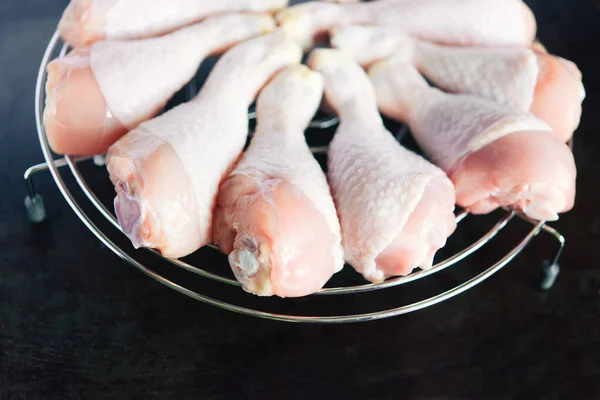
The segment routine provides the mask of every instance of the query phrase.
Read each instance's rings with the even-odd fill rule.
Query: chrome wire
[[[383,282],[344,287],[324,288],[314,294],[321,295],[333,295],[361,293],[390,288],[417,280],[441,271],[468,257],[483,246],[499,233],[514,216],[515,212],[508,212],[493,228],[474,243],[458,253],[426,270],[422,270],[403,277],[398,277],[389,279]],[[76,181],[87,198],[106,219],[116,228],[122,232],[122,230],[115,216],[109,211],[88,186],[80,172],[76,164],[71,157],[67,156],[66,161]],[[234,286],[241,286],[238,281],[206,271],[200,268],[191,265],[180,260],[164,258],[169,262],[174,265],[203,277]],[[461,211],[456,217],[457,225],[469,214],[465,211]],[[162,258],[161,254],[155,250],[151,249],[144,249],[155,255]]]
[[[474,253],[486,244],[501,231],[514,216],[515,212],[509,212],[488,232],[477,241],[458,253],[426,270],[422,270],[412,273],[408,276],[393,278],[380,283],[362,285],[349,287],[329,288],[322,289],[318,294],[344,294],[365,292],[389,288],[415,281],[422,278],[434,274],[450,267]]]
[[[73,157],[65,156],[67,163],[73,175],[81,190],[100,213],[107,220],[117,229],[122,233],[122,229],[118,222],[117,218],[111,213],[97,197],[89,187],[72,158]],[[234,286],[241,286],[239,282],[201,269],[177,259],[164,258],[159,252],[153,249],[145,248],[143,249],[183,269],[209,279]],[[212,247],[218,250],[216,246],[210,246]]]
[[[46,161],[46,165],[65,200],[90,231],[105,245],[119,257],[146,275],[172,289],[204,303],[241,314],[279,321],[327,324],[358,322],[387,318],[419,310],[441,302],[457,295],[484,281],[506,265],[543,229],[564,241],[562,235],[542,222],[536,222],[533,228],[520,243],[501,259],[477,276],[441,294],[410,304],[385,310],[368,313],[336,316],[306,316],[271,313],[235,305],[197,293],[163,277],[139,262],[118,246],[102,232],[82,209],[65,183],[58,169],[66,162],[79,187],[101,215],[120,231],[122,231],[114,215],[103,205],[90,188],[77,167],[77,162],[82,160],[68,157],[63,160],[55,160],[49,146],[41,117],[44,104],[43,89],[45,85],[47,65],[60,42],[57,31],[53,36],[44,54],[38,75],[35,98],[36,121],[40,145]],[[393,287],[414,281],[441,271],[459,262],[478,250],[496,236],[516,214],[510,210],[495,226],[478,240],[463,250],[429,269],[420,271],[407,276],[390,279],[382,283],[322,289],[318,294],[324,295],[343,294],[355,294]],[[165,259],[170,263],[200,276],[233,286],[240,286],[237,281],[208,272],[179,260]],[[316,128],[325,128],[339,123],[336,117],[326,120],[314,122]],[[460,211],[456,216],[457,224],[469,215],[466,211]],[[41,164],[28,169],[26,178],[38,168],[43,168]],[[68,46],[62,45],[59,52],[62,55],[66,53]],[[162,257],[157,251],[149,250],[158,257]],[[326,152],[326,146],[317,150]]]

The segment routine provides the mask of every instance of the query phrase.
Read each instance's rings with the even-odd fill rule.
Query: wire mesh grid
[[[37,172],[49,170],[59,190],[71,208],[86,226],[102,243],[123,260],[151,278],[170,288],[201,302],[227,310],[256,317],[289,322],[320,323],[337,323],[360,322],[397,316],[419,310],[439,303],[464,292],[484,281],[509,263],[542,231],[549,233],[558,241],[558,250],[551,261],[545,263],[543,289],[551,287],[558,274],[558,261],[565,243],[564,236],[543,222],[529,220],[508,210],[492,228],[469,245],[427,270],[419,270],[407,276],[392,278],[380,283],[355,284],[324,288],[310,297],[335,296],[359,296],[364,293],[393,289],[438,273],[456,265],[479,250],[501,232],[516,216],[531,223],[532,227],[517,244],[501,258],[479,274],[447,290],[423,300],[363,313],[347,313],[340,315],[302,315],[275,313],[238,305],[202,294],[158,273],[139,260],[140,257],[132,255],[112,239],[106,229],[100,229],[89,213],[85,211],[64,178],[66,168],[75,181],[77,188],[94,208],[96,213],[110,223],[116,235],[123,233],[113,212],[107,208],[87,182],[79,167],[80,163],[89,162],[92,157],[78,158],[67,156],[60,158],[55,156],[50,149],[42,121],[42,113],[45,102],[46,67],[51,60],[66,53],[67,47],[56,32],[50,41],[42,60],[37,81],[35,99],[35,111],[38,134],[45,162],[31,167],[24,173],[28,192],[25,202],[29,217],[34,222],[39,222],[45,218],[42,196],[35,191],[32,178]],[[164,265],[174,267],[220,285],[241,286],[236,280],[198,267],[182,260],[164,258],[155,250],[145,249]],[[325,120],[314,120],[311,127],[316,129],[328,128],[337,124],[337,119],[330,118]],[[189,99],[198,89],[195,81],[183,89]],[[457,223],[461,223],[468,215],[464,210],[456,215]],[[314,153],[326,153],[327,146],[311,147]],[[256,115],[251,109],[248,119],[254,119]],[[97,157],[93,160],[101,166],[102,160]],[[399,140],[405,131],[401,131],[397,137]],[[285,299],[292,302],[296,299]]]

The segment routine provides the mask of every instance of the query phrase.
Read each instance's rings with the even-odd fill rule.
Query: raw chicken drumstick
[[[331,28],[348,25],[378,25],[400,30],[414,37],[433,42],[456,45],[530,45],[535,35],[536,25],[532,11],[520,0],[379,0],[374,2],[339,4],[324,2],[311,2],[294,6],[279,12],[276,17],[279,23],[289,36],[293,38],[306,49],[312,48],[319,36],[325,35]]]
[[[562,58],[550,55],[545,52],[524,47],[491,48],[487,47],[457,47],[441,46],[413,39],[399,31],[386,28],[358,26],[349,26],[334,29],[331,34],[332,45],[351,55],[364,65],[395,55],[403,57],[405,61],[415,65],[426,78],[438,87],[448,92],[470,94],[480,96],[530,112],[549,124],[556,135],[563,141],[568,141],[577,127],[581,116],[581,105],[585,95],[580,73],[575,64]]]
[[[58,28],[61,35],[72,47],[78,47],[85,46],[97,41],[106,40],[137,39],[160,35],[199,21],[213,15],[223,13],[248,12],[261,12],[279,10],[287,5],[287,0],[107,0],[72,0],[64,12]]]
[[[283,70],[262,91],[257,101],[258,125],[249,147],[240,162],[219,191],[213,226],[213,241],[227,254],[234,274],[247,291],[263,296],[297,297],[311,294],[322,288],[332,275],[344,266],[339,222],[326,178],[320,166],[311,153],[305,141],[304,132],[320,103],[323,91],[323,77],[304,66],[294,66]]]
[[[531,218],[541,220],[556,220],[559,214],[572,208],[574,202],[576,170],[572,153],[568,147],[553,134],[547,124],[527,112],[478,97],[448,94],[429,86],[415,68],[400,57],[395,57],[374,64],[368,72],[375,87],[379,108],[384,114],[407,123],[420,146],[435,163],[448,173],[456,188],[457,204],[477,214],[490,212],[500,206],[514,207]]]
[[[142,124],[122,138],[109,149],[107,161],[111,180],[116,187],[115,209],[120,225],[136,247],[144,246],[158,249],[166,257],[182,257],[211,242],[213,213],[218,186],[233,168],[245,144],[248,130],[247,109],[262,86],[282,67],[299,63],[302,51],[294,42],[285,39],[281,33],[274,33],[248,41],[233,48],[219,60],[199,94],[194,99]]]
[[[94,43],[91,47],[77,49],[68,55],[51,62],[48,67],[47,97],[44,115],[44,123],[51,147],[55,152],[65,154],[91,155],[104,152],[125,133],[158,113],[170,98],[194,76],[200,64],[208,55],[221,52],[238,42],[274,30],[274,20],[268,14],[233,14],[210,18],[202,22],[161,37],[129,41],[111,41]]]
[[[530,110],[533,114],[546,122],[552,127],[555,134],[563,141],[569,141],[578,127],[580,122],[582,111],[582,104],[586,94],[582,81],[582,74],[575,63],[560,57],[549,54],[538,47],[533,49],[536,54],[539,67],[538,82],[536,86],[533,101]]]
[[[395,275],[406,275],[418,266],[425,268],[431,267],[434,255],[439,248],[443,247],[456,226],[454,214],[455,192],[452,184],[443,171],[416,154],[402,147],[385,128],[377,109],[375,94],[368,78],[359,65],[338,50],[314,50],[309,60],[310,67],[322,73],[325,78],[325,99],[340,117],[341,123],[329,148],[328,175],[341,224],[343,245],[346,260],[369,281],[378,282]]]

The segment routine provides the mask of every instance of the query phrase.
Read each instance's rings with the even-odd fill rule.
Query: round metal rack
[[[390,290],[435,274],[456,265],[486,245],[516,217],[527,220],[532,226],[516,246],[482,272],[448,290],[420,301],[366,313],[349,313],[341,315],[295,315],[274,313],[234,304],[207,296],[161,275],[140,261],[138,257],[132,255],[114,242],[108,235],[122,235],[121,229],[113,212],[104,205],[90,187],[79,168],[79,164],[93,161],[97,165],[103,165],[103,156],[79,158],[68,156],[61,158],[54,155],[50,148],[42,121],[42,114],[45,101],[46,67],[51,60],[66,53],[67,47],[55,32],[44,54],[39,71],[35,96],[35,111],[38,135],[45,162],[31,167],[25,173],[28,194],[24,200],[29,219],[35,223],[42,222],[46,215],[42,196],[34,189],[33,176],[40,171],[49,170],[58,188],[71,208],[92,233],[107,247],[123,260],[143,273],[170,288],[199,301],[227,310],[247,315],[286,322],[322,323],[330,324],[368,321],[402,315],[434,305],[464,292],[484,281],[509,263],[541,232],[546,232],[558,241],[558,249],[552,260],[544,262],[544,278],[540,287],[547,290],[552,286],[559,272],[558,262],[566,241],[562,235],[544,222],[532,221],[507,209],[504,215],[490,230],[465,248],[427,270],[420,270],[404,277],[391,278],[384,282],[324,288],[312,296],[358,296],[369,292]],[[147,249],[164,266],[179,268],[203,279],[213,281],[215,285],[241,286],[236,280],[200,268],[184,261],[164,258],[156,251]],[[103,217],[112,225],[114,233],[100,229],[93,220],[91,213],[86,212],[64,180],[64,175],[70,173],[74,179],[78,190],[82,192],[98,214],[93,218]],[[334,126],[337,122],[336,118],[312,122],[311,128],[322,129]],[[194,83],[183,90],[189,98],[196,91]],[[469,214],[463,210],[456,215],[457,222],[462,222]],[[326,153],[327,146],[311,148],[314,153]],[[249,112],[249,119],[255,118],[255,113]],[[297,299],[285,299],[292,302]]]

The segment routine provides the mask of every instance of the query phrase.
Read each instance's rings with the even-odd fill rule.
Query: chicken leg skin
[[[263,85],[282,67],[299,63],[301,55],[301,48],[278,33],[273,33],[238,45],[225,54],[218,62],[201,91],[192,101],[183,104],[154,119],[145,122],[122,138],[109,149],[107,163],[111,179],[116,189],[115,208],[121,226],[136,247],[144,246],[158,249],[164,256],[174,258],[184,256],[209,243],[212,237],[212,219],[218,186],[231,171],[239,158],[247,137],[247,108]]]
[[[46,87],[46,106],[44,112],[44,124],[51,147],[55,152],[63,154],[90,155],[106,152],[109,146],[129,130],[157,114],[171,97],[193,77],[202,61],[209,55],[219,53],[241,41],[273,30],[275,21],[267,14],[232,14],[214,17],[162,37],[138,40],[98,42],[88,47],[76,49],[69,54],[51,62],[48,67],[48,81]]]
[[[378,27],[349,26],[336,29],[332,32],[332,44],[357,59],[362,65],[367,66],[376,61],[394,56],[401,57],[418,68],[427,79],[439,88],[451,93],[472,94],[529,111],[549,124],[556,135],[563,141],[568,141],[579,124],[585,92],[582,82],[581,73],[572,62],[546,53],[546,52],[525,47],[465,47],[441,46],[413,39],[399,31]]]
[[[320,74],[310,71],[306,66],[294,66],[283,70],[262,90],[257,103],[257,129],[248,149],[235,169],[219,190],[213,228],[213,241],[227,254],[233,271],[245,290],[263,296],[297,297],[315,293],[344,265],[339,222],[325,175],[310,151],[304,139],[304,132],[320,103],[323,90],[323,80]]]
[[[247,12],[271,12],[287,6],[288,0],[124,0],[71,0],[64,12],[59,24],[58,29],[62,37],[73,47],[87,46],[94,42],[106,40],[125,40],[145,38],[161,35],[200,21],[217,14]]]
[[[390,276],[409,274],[415,267],[430,268],[436,251],[445,245],[446,239],[455,229],[454,206],[455,196],[454,187],[444,172],[423,158],[401,146],[385,128],[378,112],[374,90],[365,73],[359,65],[338,50],[314,50],[309,59],[309,66],[325,76],[325,99],[340,117],[341,123],[329,147],[328,176],[341,224],[342,238],[346,260],[369,281],[379,282]]]
[[[547,124],[526,112],[481,98],[464,95],[452,95],[430,87],[414,67],[400,58],[395,57],[374,64],[368,72],[377,93],[379,108],[386,115],[407,123],[420,146],[429,157],[448,174],[455,184],[458,204],[476,214],[487,213],[502,206],[515,208],[531,218],[539,220],[556,220],[559,213],[569,211],[574,204],[576,170],[573,156],[569,148],[554,135]]]

